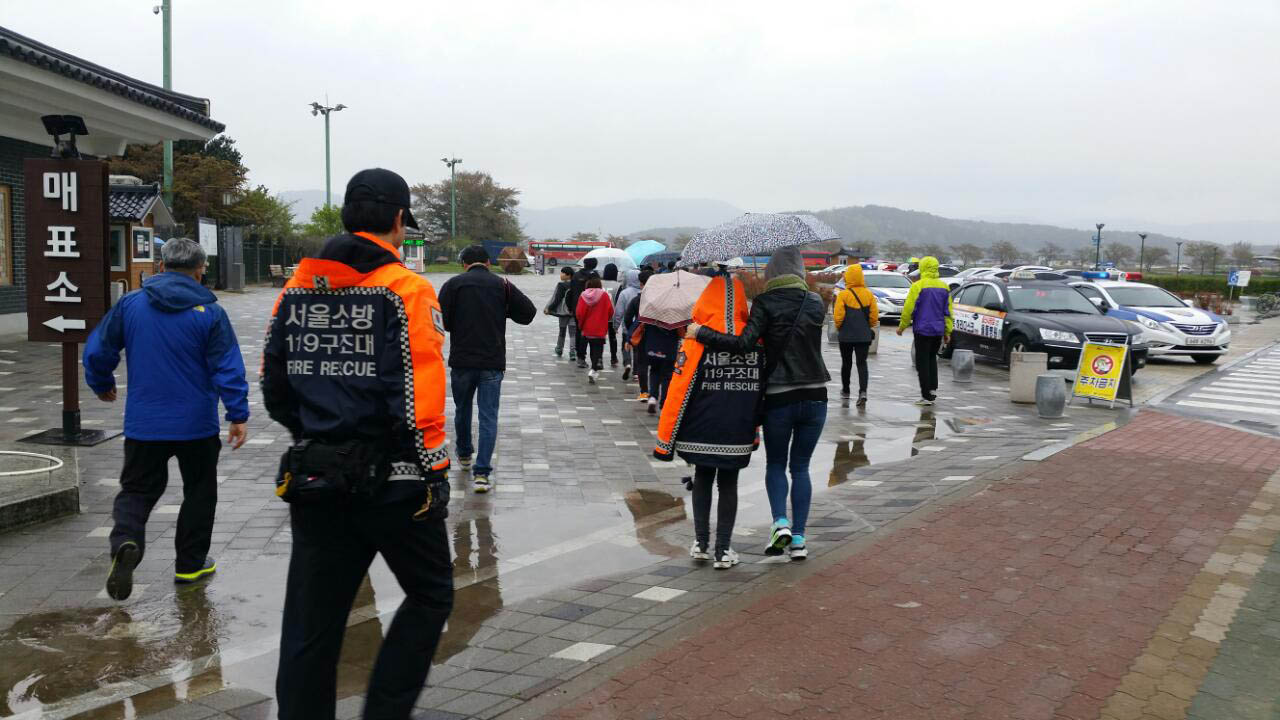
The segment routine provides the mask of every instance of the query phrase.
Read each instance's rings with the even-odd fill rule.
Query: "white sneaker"
[[[931,406],[935,405],[935,401],[927,399],[922,399],[915,401],[914,405],[919,406]]]
[[[657,413],[658,403],[656,398],[650,396],[647,402],[647,410],[648,414],[653,415]]]
[[[590,384],[595,384],[598,373],[595,369],[589,371],[588,376],[588,380]]]
[[[492,483],[488,475],[478,475],[474,477],[473,488],[474,492],[478,494],[484,494],[489,492],[492,487]]]
[[[792,542],[792,533],[787,518],[779,518],[771,527],[771,533],[769,542],[765,550],[765,554],[771,556],[778,556],[782,555]]]
[[[793,561],[801,561],[806,559],[808,555],[807,548],[807,544],[802,536],[793,536],[793,541],[789,548],[790,559]]]
[[[464,471],[471,471],[473,464],[473,459],[469,456],[464,457],[459,457],[458,461],[460,468]]]
[[[693,560],[700,561],[707,561],[711,559],[711,556],[706,547],[706,546],[701,545],[695,541],[690,548],[690,556]]]
[[[733,549],[726,549],[717,553],[716,559],[713,565],[714,569],[728,569],[740,563],[738,554]]]

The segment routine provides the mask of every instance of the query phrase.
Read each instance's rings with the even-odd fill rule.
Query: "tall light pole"
[[[1139,263],[1139,272],[1143,272],[1144,270],[1143,260],[1144,256],[1145,240],[1149,233],[1139,233],[1140,240]]]
[[[451,243],[456,241],[456,165],[463,161],[458,158],[441,158],[442,162],[446,164],[450,169],[451,173],[451,230],[450,239]]]
[[[171,0],[162,0],[160,5],[153,7],[153,13],[162,15],[162,85],[165,90],[172,90],[171,61],[171,17],[172,13]],[[165,203],[171,210],[173,206],[173,141],[167,138],[163,143],[163,175],[162,180]]]
[[[1097,234],[1094,240],[1096,250],[1095,259],[1095,270],[1099,270],[1101,265],[1100,255],[1101,241],[1101,232],[1106,223],[1096,223]]]
[[[313,116],[323,114],[325,123],[325,174],[326,208],[331,206],[330,148],[330,113],[344,110],[347,106],[340,103],[332,107],[328,107],[317,102],[311,103]]]
[[[1178,240],[1180,241],[1176,241],[1177,251],[1176,259],[1175,264],[1175,276],[1180,276],[1180,270],[1181,264],[1180,260],[1181,254],[1181,247],[1185,241]]]

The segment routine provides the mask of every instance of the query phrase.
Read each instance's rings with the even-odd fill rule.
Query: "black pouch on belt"
[[[363,495],[373,494],[381,475],[373,458],[373,449],[367,441],[350,441],[342,443],[331,443],[313,439],[303,439],[290,447],[282,456],[276,483],[276,495],[288,503],[307,504],[332,501],[358,494]]]

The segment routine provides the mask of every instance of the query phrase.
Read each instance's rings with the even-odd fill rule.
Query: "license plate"
[[[1199,346],[1200,345],[1215,345],[1215,339],[1211,337],[1187,337],[1187,345]]]

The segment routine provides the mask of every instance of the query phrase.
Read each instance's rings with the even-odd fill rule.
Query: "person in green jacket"
[[[920,279],[912,284],[905,302],[897,333],[901,336],[907,327],[913,327],[915,361],[922,397],[916,404],[927,406],[935,404],[938,384],[937,355],[943,343],[949,341],[953,326],[950,289],[939,277],[939,262],[935,257],[925,256],[919,263]]]

